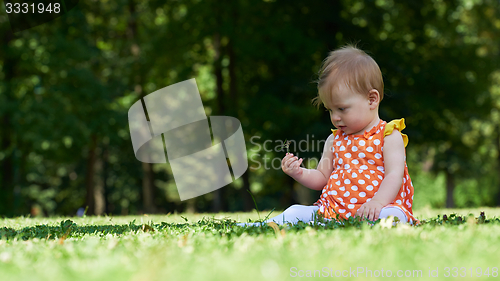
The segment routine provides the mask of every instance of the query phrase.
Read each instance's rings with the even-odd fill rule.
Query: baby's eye
[[[346,109],[344,108],[338,108],[338,110],[343,111]]]

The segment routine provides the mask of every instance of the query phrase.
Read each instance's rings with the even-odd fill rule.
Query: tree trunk
[[[109,163],[109,150],[108,145],[106,142],[103,147],[102,158],[103,165],[102,172],[103,187],[104,205],[104,213],[111,213],[112,211],[109,200],[109,188],[107,184],[108,177]]]
[[[496,145],[497,147],[497,175],[498,179],[497,200],[497,206],[500,206],[500,125],[497,125]]]
[[[299,183],[300,182],[295,181],[294,186],[294,192],[296,195],[296,200],[299,204],[304,205],[310,205],[314,202],[311,195],[311,190],[305,187]]]
[[[186,200],[186,207],[185,212],[190,213],[195,213],[196,211],[196,198],[194,198]]]
[[[94,185],[95,167],[96,157],[97,137],[94,133],[91,136],[88,154],[87,160],[86,175],[85,181],[86,191],[86,197],[87,215],[95,215],[95,196]]]
[[[223,87],[222,63],[221,45],[221,41],[220,34],[216,33],[214,36],[213,43],[215,52],[214,65],[214,73],[216,80],[216,92],[217,96],[218,114],[222,116],[225,112],[224,99],[225,99]]]
[[[128,8],[130,15],[128,22],[127,33],[128,38],[131,42],[131,48],[130,50],[135,59],[133,75],[135,75],[131,80],[134,87],[141,89],[139,93],[141,100],[146,94],[142,89],[145,74],[140,68],[139,61],[139,57],[141,49],[136,41],[137,39],[138,26],[136,4],[134,0],[129,0],[128,4]],[[154,204],[154,179],[153,164],[149,163],[142,163],[143,176],[142,181],[142,194],[143,212],[148,213],[152,213],[156,212],[156,208]]]
[[[230,62],[229,67],[229,76],[230,80],[229,87],[231,102],[231,109],[230,115],[234,117],[239,118],[239,111],[238,113],[239,104],[238,99],[239,101],[238,85],[237,81],[236,68],[237,61],[234,49],[234,39],[230,39],[227,49]],[[250,188],[250,184],[249,177],[250,170],[248,169],[242,176],[243,184],[243,188],[239,190],[240,195],[243,199],[243,207],[245,211],[249,211],[253,209],[254,203],[252,198],[249,192]],[[235,12],[233,15],[233,21],[236,22],[237,20],[237,15]]]
[[[453,195],[455,187],[455,182],[453,174],[447,170],[445,170],[446,176],[446,208],[454,208],[454,199]]]
[[[0,203],[0,214],[8,215],[13,213],[13,190],[14,186],[13,167],[13,160],[14,156],[13,151],[14,146],[13,141],[12,115],[13,106],[11,105],[6,107],[3,115],[0,119],[1,125],[1,144],[0,151],[4,154],[1,160],[1,172],[0,193],[2,196]],[[14,103],[14,97],[11,83],[14,76],[15,61],[11,55],[9,44],[13,37],[13,33],[9,30],[4,33],[2,45],[4,46],[4,53],[5,57],[3,63],[5,92],[1,93],[5,96],[6,103]]]
[[[234,52],[233,41],[235,39],[231,39],[228,44],[227,48],[229,59],[230,62],[228,68],[230,82],[229,80],[229,95],[231,103],[231,113],[230,111],[231,116],[238,117],[238,97],[237,88],[236,65],[236,57]]]
[[[135,39],[137,30],[136,8],[135,1],[133,0],[129,0],[128,4],[128,8],[130,15],[130,17],[128,21],[127,30],[127,35],[128,39],[133,40]]]
[[[242,175],[243,182],[243,186],[242,191],[245,194],[241,194],[243,199],[243,205],[244,211],[251,211],[254,207],[254,203],[250,193],[249,194],[250,188],[250,183],[249,179],[250,169],[246,169],[248,170]]]
[[[94,183],[95,181],[94,188],[94,214],[97,215],[103,215],[105,212],[106,205],[105,204],[105,196],[103,178],[103,162],[101,158],[96,157],[96,159],[94,167],[94,176],[95,178]],[[97,155],[97,150],[96,153]]]
[[[222,68],[221,59],[222,61],[221,46],[221,41],[220,34],[216,33],[214,36],[213,42],[215,53],[214,69],[214,73],[216,80],[216,88],[218,109],[218,113],[221,117],[225,114],[224,99],[223,81]],[[222,208],[222,187],[212,192],[213,196],[212,205],[212,212],[220,212]]]
[[[26,181],[26,170],[28,153],[24,152],[21,151],[21,155],[19,157],[19,170],[17,178],[15,180],[16,185],[15,189],[14,202],[14,210],[15,214],[19,214],[24,212],[23,210],[23,206],[25,203],[22,197],[21,191],[21,187]],[[27,147],[22,142],[18,142],[18,147]]]
[[[154,213],[156,212],[156,208],[154,204],[154,191],[153,187],[154,187],[153,183],[154,179],[152,167],[152,163],[142,163],[143,173],[142,189],[143,193],[142,192],[143,198],[143,203],[144,213]]]
[[[286,183],[287,181],[287,187],[284,191],[284,193],[280,201],[281,201],[281,205],[287,208],[287,207],[298,203],[295,198],[297,196],[294,196],[295,190],[294,191],[295,180],[291,177],[287,177]]]

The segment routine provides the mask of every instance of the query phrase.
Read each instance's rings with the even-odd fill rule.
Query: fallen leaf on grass
[[[179,239],[177,245],[178,243],[178,247],[182,248],[183,247],[187,244],[188,234],[184,234],[186,235],[183,235],[181,239]]]
[[[274,222],[268,222],[270,223],[266,223],[271,227],[272,227],[275,233],[275,235],[280,235],[281,237],[285,237],[286,233],[285,229],[282,229],[280,230],[278,225]]]
[[[142,227],[143,232],[153,232],[155,231],[154,228],[153,228],[150,226],[146,224],[143,224]]]

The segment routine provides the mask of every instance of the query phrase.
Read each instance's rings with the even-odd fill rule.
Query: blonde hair
[[[317,108],[321,104],[331,101],[332,92],[340,83],[344,83],[349,88],[360,94],[367,94],[370,90],[375,89],[380,93],[380,100],[382,100],[384,95],[383,91],[384,87],[382,75],[380,69],[375,60],[363,51],[352,45],[347,45],[339,49],[330,52],[328,57],[324,60],[319,72],[319,79],[317,80],[318,96],[311,101]]]

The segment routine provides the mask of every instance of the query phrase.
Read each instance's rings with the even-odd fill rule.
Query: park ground
[[[202,214],[182,214],[125,216],[28,218],[24,217],[0,219],[0,280],[239,280],[343,279],[348,280],[397,279],[410,278],[417,280],[481,280],[498,279],[498,268],[500,264],[500,208],[476,208],[472,209],[417,209],[414,214],[424,223],[418,226],[399,225],[393,228],[390,222],[379,222],[370,227],[365,223],[352,222],[341,226],[335,224],[323,226],[302,224],[295,226],[248,228],[236,227],[233,222],[262,219],[269,212]]]

